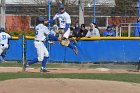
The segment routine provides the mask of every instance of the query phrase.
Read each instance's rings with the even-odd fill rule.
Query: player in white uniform
[[[63,34],[62,39],[62,41],[66,42],[65,41],[69,43],[65,44],[64,45],[64,46],[68,46],[69,48],[74,49],[72,50],[76,53],[74,54],[78,54],[78,50],[77,50],[76,46],[74,46],[71,42],[70,44],[68,37],[69,39],[70,33],[70,28],[71,20],[70,15],[66,12],[63,4],[60,4],[59,7],[59,11],[60,12],[56,13],[57,14],[53,17],[54,18],[48,21],[45,22],[47,23],[51,23],[55,22],[56,19],[60,20],[59,21],[59,28],[61,32],[59,33],[63,33],[62,36]],[[63,44],[63,42],[59,42],[61,43],[62,46]]]
[[[44,24],[44,20],[45,20],[43,16],[39,16],[38,19],[39,23],[35,28],[35,34],[34,45],[37,51],[37,55],[39,56],[31,61],[27,62],[24,66],[23,70],[25,71],[25,68],[29,65],[31,65],[38,62],[42,62],[41,72],[42,70],[42,72],[46,72],[47,71],[46,68],[46,63],[49,56],[49,55],[48,51],[43,42],[46,41],[46,35],[49,35],[47,36],[56,40],[58,40],[58,38],[54,37],[56,36],[51,35],[49,30]]]
[[[5,32],[5,28],[1,27],[0,30],[0,54],[2,58],[3,63],[5,61],[6,49],[10,46],[8,44],[8,40],[12,38],[9,34]]]

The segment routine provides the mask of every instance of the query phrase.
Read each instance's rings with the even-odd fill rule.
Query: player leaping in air
[[[59,38],[63,39],[60,41],[60,43],[62,46],[66,46],[72,49],[73,49],[74,52],[77,56],[78,52],[78,51],[75,45],[72,44],[69,39],[70,33],[70,28],[71,20],[70,16],[65,10],[65,8],[63,4],[60,4],[59,7],[59,12],[57,13],[56,14],[53,18],[53,19],[46,21],[44,22],[47,23],[54,23],[57,18],[59,22]]]

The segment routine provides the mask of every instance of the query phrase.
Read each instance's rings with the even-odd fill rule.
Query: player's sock
[[[74,53],[77,55],[78,54],[78,50],[77,50],[76,46],[70,43],[68,46],[69,48],[73,49]]]
[[[29,65],[39,62],[38,59],[39,58],[36,58],[32,60],[33,61],[28,62],[28,66]]]
[[[71,43],[69,43],[68,47],[72,49],[74,48],[74,45]]]
[[[5,58],[5,54],[1,54],[2,58]]]
[[[43,61],[42,62],[42,68],[46,68],[46,65],[48,57],[44,57]]]

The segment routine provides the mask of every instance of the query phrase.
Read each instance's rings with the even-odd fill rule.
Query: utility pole
[[[6,7],[5,0],[1,0],[1,13],[0,26],[5,28],[5,15]]]
[[[140,18],[140,0],[139,0],[138,5],[138,15]]]
[[[52,19],[51,18],[51,0],[48,0],[48,20]],[[48,27],[50,31],[50,25],[51,27],[50,22]]]
[[[93,22],[96,23],[96,0],[93,0]]]
[[[82,3],[82,0],[79,0],[79,26],[82,24],[84,24],[84,3]]]

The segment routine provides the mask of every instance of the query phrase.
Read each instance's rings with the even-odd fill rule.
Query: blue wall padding
[[[77,55],[74,54],[73,50],[67,47],[61,46],[58,41],[57,42],[56,40],[54,45],[50,45],[48,49],[49,51],[50,57],[49,59],[52,63],[53,61],[56,62],[62,61],[65,62],[138,62],[140,55],[140,40],[95,40],[91,41],[78,41],[78,43],[77,47],[79,51],[79,54]],[[26,40],[26,58],[27,60],[31,60],[36,57],[37,57],[36,51],[33,44],[33,40]]]
[[[25,51],[26,55],[26,60],[31,60],[35,58],[36,56],[37,58],[36,48],[35,50],[34,44],[34,40],[26,40],[26,53]]]
[[[23,53],[22,49],[23,51],[22,47],[23,49],[22,44],[22,38],[21,38],[17,40],[9,40],[9,48],[7,49],[6,56],[6,60],[22,60],[22,53]]]

